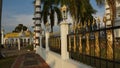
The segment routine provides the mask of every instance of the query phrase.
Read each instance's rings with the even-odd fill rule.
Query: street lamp
[[[65,5],[64,4],[61,8],[62,16],[64,22],[67,18],[67,6]]]

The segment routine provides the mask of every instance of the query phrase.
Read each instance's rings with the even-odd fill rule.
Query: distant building
[[[22,31],[18,33],[13,32],[5,34],[4,39],[4,45],[5,47],[10,46],[18,46],[18,42],[20,39],[20,45],[23,46],[30,45],[34,42],[32,42],[33,40],[32,35],[33,37],[33,33],[31,31],[27,30],[28,31]]]

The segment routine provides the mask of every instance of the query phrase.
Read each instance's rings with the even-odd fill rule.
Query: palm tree
[[[53,28],[55,21],[54,23],[55,19],[55,12],[57,16],[58,24],[59,24],[62,18],[60,9],[59,8],[57,5],[55,7],[55,2],[50,0],[45,0],[44,2],[44,0],[41,2],[45,5],[43,5],[42,16],[44,24],[46,24],[48,21],[48,15],[50,18],[51,28],[51,32],[53,32]]]
[[[87,23],[88,19],[89,19],[93,20],[91,18],[93,13],[97,12],[92,8],[92,7],[89,1],[90,0],[42,0],[43,5],[44,3],[43,8],[43,13],[42,14],[44,23],[48,22],[47,21],[47,16],[50,15],[51,23],[51,29],[53,27],[54,23],[54,14],[56,11],[58,18],[58,23],[62,20],[61,17],[61,13],[59,8],[64,5],[66,5],[68,9],[68,11],[72,17],[73,21],[74,19],[74,24],[77,23],[79,23],[81,20],[83,24],[85,24],[83,22],[86,21]]]

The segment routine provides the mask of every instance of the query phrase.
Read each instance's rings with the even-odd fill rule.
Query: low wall
[[[36,53],[40,55],[48,64],[51,68],[93,68],[90,66],[86,65],[82,63],[80,63],[71,59],[66,60],[62,60],[61,56],[58,54],[51,51],[47,51],[43,48],[37,48]]]

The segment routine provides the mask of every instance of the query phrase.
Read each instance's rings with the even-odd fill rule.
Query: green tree
[[[17,25],[13,31],[14,32],[21,32],[21,30],[26,31],[27,29],[27,27],[22,24],[18,24],[18,27]]]

